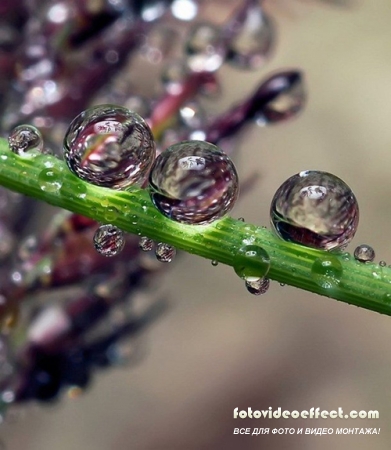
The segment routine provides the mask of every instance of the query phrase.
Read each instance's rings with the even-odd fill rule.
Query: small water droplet
[[[372,262],[375,258],[375,253],[374,249],[370,246],[366,244],[362,244],[362,245],[357,246],[355,250],[354,251],[354,257],[357,261],[364,262]]]
[[[73,195],[77,198],[81,199],[85,199],[87,194],[87,186],[83,183],[76,183],[78,184],[74,185],[73,191]]]
[[[253,245],[249,245],[241,248],[235,255],[233,267],[237,275],[247,281],[255,281],[266,276],[270,267],[270,258],[267,252],[261,247]]]
[[[139,243],[139,248],[143,251],[147,252],[152,250],[154,243],[154,241],[153,240],[149,238],[144,236],[145,237],[141,237]]]
[[[61,171],[54,167],[52,168],[46,168],[41,171],[38,177],[38,183],[41,189],[46,192],[53,193],[58,193],[62,187],[63,181],[63,177]]]
[[[20,155],[31,150],[36,149],[41,153],[43,149],[43,139],[41,134],[39,130],[35,127],[31,125],[19,125],[12,130],[8,138],[9,146],[12,151]]]
[[[291,177],[280,186],[273,198],[270,212],[272,225],[275,231],[282,239],[315,248],[327,250],[337,249],[349,243],[354,236],[357,229],[359,217],[359,210],[357,201],[351,189],[340,179],[334,175],[325,172],[315,171],[305,171]]]
[[[351,259],[351,255],[347,252],[346,252],[342,254],[342,259],[345,261],[349,261]]]
[[[242,222],[246,222],[245,221],[244,217],[240,217],[239,216],[238,221]]]
[[[188,39],[185,48],[187,55],[187,63],[190,69],[195,72],[213,72],[219,69],[226,57],[226,48],[221,33],[220,28],[211,24],[203,23],[198,23],[190,31]]]
[[[380,267],[386,267],[387,263],[384,261],[380,261],[379,263]]]
[[[280,286],[283,287],[287,284],[284,283],[280,283]]]
[[[168,244],[162,243],[158,243],[155,250],[156,257],[158,261],[163,262],[168,262],[168,263],[172,261],[176,254],[176,249],[172,246]]]
[[[248,291],[249,292],[254,295],[260,295],[265,294],[268,290],[270,286],[270,280],[267,278],[261,278],[261,279],[254,281],[247,281],[246,280],[245,285]]]
[[[322,288],[329,289],[337,287],[340,282],[343,272],[342,265],[336,256],[330,255],[320,257],[315,260],[312,266],[311,273],[313,279],[316,284]]]
[[[211,262],[212,266],[216,267],[218,265],[218,261],[216,260],[212,260]]]
[[[109,207],[105,209],[104,214],[104,218],[109,222],[113,221],[119,216],[119,212],[117,208],[113,207]]]
[[[184,141],[170,147],[157,157],[150,172],[149,181],[150,195],[154,204],[161,213],[173,220],[188,224],[203,224],[210,223],[222,217],[233,208],[239,192],[238,176],[234,165],[228,156],[217,147],[209,143],[200,141]]]
[[[86,110],[77,116],[71,123],[64,140],[64,157],[69,169],[83,180],[96,185],[108,187],[115,189],[124,189],[135,183],[142,182],[149,171],[155,157],[155,145],[151,131],[148,125],[138,114],[120,106],[110,105],[98,105]]]
[[[117,227],[110,224],[99,226],[93,237],[93,242],[96,250],[103,256],[108,257],[112,257],[117,255],[123,250],[125,243],[124,232]]]

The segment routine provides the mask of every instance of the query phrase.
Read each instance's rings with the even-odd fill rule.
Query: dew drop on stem
[[[124,232],[117,227],[111,224],[107,224],[99,227],[95,233],[93,239],[94,246],[98,253],[106,257],[112,257],[117,255],[123,250],[125,243]]]
[[[36,127],[26,124],[28,125],[20,125],[14,128],[9,135],[8,140],[9,145],[11,150],[15,153],[20,154],[20,155],[31,150],[36,149],[40,152],[44,151],[43,150],[43,138],[41,133]]]
[[[356,233],[359,217],[359,209],[357,201],[351,189],[341,179],[329,173],[318,171],[304,171],[289,178],[279,187],[272,200],[270,212],[271,223],[275,232],[282,239],[314,248],[326,250],[338,249],[348,244]]]
[[[222,217],[230,211],[234,205],[239,193],[239,183],[236,169],[230,158],[219,148],[207,142],[197,141],[184,141],[171,146],[156,158],[149,176],[149,187],[151,200],[159,211],[167,217],[178,222],[189,224],[205,224],[210,223]]]
[[[375,258],[375,253],[374,249],[370,246],[366,244],[362,244],[358,246],[357,246],[354,251],[354,257],[357,261],[365,263],[366,262],[372,262]]]
[[[82,179],[92,184],[117,189],[124,189],[136,183],[141,183],[148,173],[155,158],[155,145],[151,131],[144,119],[134,112],[120,106],[112,105],[98,105],[84,111],[73,120],[68,129],[64,141],[64,158],[70,170]]]

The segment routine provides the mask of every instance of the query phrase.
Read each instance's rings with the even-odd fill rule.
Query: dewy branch
[[[0,185],[23,194],[88,217],[103,223],[112,223],[127,232],[149,237],[157,241],[165,242],[185,251],[235,267],[236,255],[247,245],[262,247],[270,256],[270,269],[267,275],[270,279],[391,316],[391,269],[372,263],[363,264],[358,262],[348,253],[319,251],[283,241],[266,229],[227,217],[205,226],[180,224],[166,218],[158,212],[151,202],[147,190],[135,189],[127,191],[117,191],[88,184],[78,178],[69,171],[65,163],[51,156],[26,154],[22,156],[16,155],[9,150],[7,141],[0,138]],[[246,264],[255,271],[260,261],[253,261],[254,258],[244,256]],[[261,274],[263,269],[260,264],[259,269]]]

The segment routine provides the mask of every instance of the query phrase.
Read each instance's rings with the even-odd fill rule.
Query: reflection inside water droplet
[[[329,289],[337,287],[341,280],[342,275],[343,271],[342,265],[338,259],[338,258],[332,255],[328,255],[319,257],[315,260],[312,266],[311,273],[313,279],[316,284],[322,288]]]
[[[254,245],[248,245],[241,248],[236,254],[234,258],[234,269],[237,275],[247,281],[256,281],[266,276],[270,267],[270,258],[267,252],[262,247]]]

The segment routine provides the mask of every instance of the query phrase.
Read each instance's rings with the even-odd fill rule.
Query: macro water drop
[[[249,282],[256,281],[266,276],[270,268],[270,257],[264,248],[256,245],[246,245],[238,250],[234,257],[233,266],[236,273],[239,277]]]
[[[248,292],[254,295],[261,295],[265,294],[268,290],[270,286],[270,280],[267,278],[260,278],[260,279],[253,281],[246,281],[245,283],[246,289],[247,287]]]
[[[311,270],[311,274],[312,278],[317,285],[325,289],[331,289],[337,287],[340,283],[343,272],[343,268],[342,265],[336,256],[330,254],[330,255],[321,256],[315,260],[312,266]]]
[[[62,187],[63,181],[63,176],[62,171],[54,167],[50,167],[48,168],[42,169],[38,176],[38,183],[41,189],[42,190],[49,193],[58,193]]]
[[[117,189],[124,189],[133,184],[142,182],[148,173],[155,157],[155,145],[151,131],[144,119],[134,112],[120,106],[112,105],[99,105],[85,110],[74,119],[67,130],[64,141],[64,158],[70,170],[82,179],[92,184]]]
[[[103,256],[108,257],[112,257],[117,255],[123,250],[125,243],[124,232],[117,227],[111,224],[107,224],[99,227],[95,233],[93,239],[94,246],[97,251]]]
[[[239,182],[235,166],[229,157],[217,147],[207,142],[199,141],[184,141],[173,145],[161,153],[156,159],[152,167],[149,177],[149,185],[151,200],[159,211],[170,219],[187,224],[206,224],[220,218],[229,212],[234,205],[239,193]]]
[[[139,243],[139,247],[142,251],[147,252],[152,250],[154,243],[155,242],[151,239],[147,237],[143,236],[142,238],[141,236]]]
[[[354,251],[354,257],[357,261],[364,262],[372,262],[375,258],[375,253],[374,249],[370,246],[366,244],[362,244],[358,246],[357,246]]]
[[[35,127],[31,125],[25,124],[27,125],[20,125],[14,128],[10,133],[8,137],[8,141],[10,149],[15,153],[20,155],[26,152],[31,150],[36,149],[41,152],[43,151],[43,138],[41,132]]]
[[[318,171],[305,171],[291,177],[279,187],[272,200],[270,212],[271,223],[274,230],[282,239],[318,249],[330,250],[344,247],[351,241],[356,232],[359,219],[359,209],[357,201],[350,187],[336,176],[329,173]]]
[[[156,257],[159,262],[165,262],[170,263],[174,258],[176,254],[176,250],[175,247],[165,243],[158,243],[156,247],[155,252]]]

